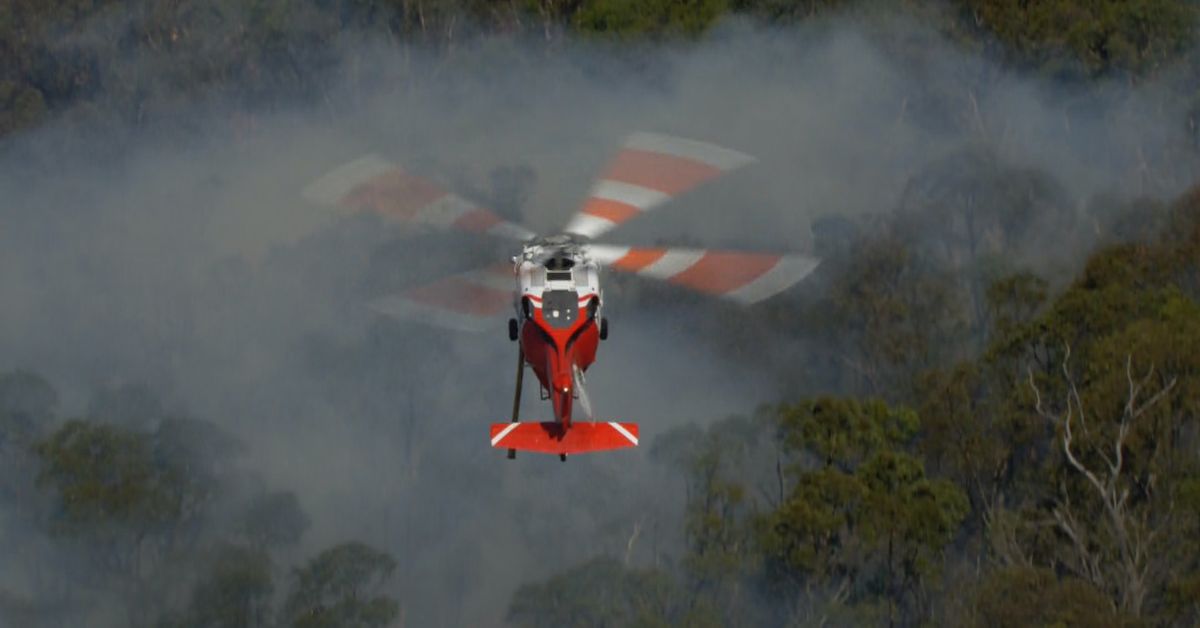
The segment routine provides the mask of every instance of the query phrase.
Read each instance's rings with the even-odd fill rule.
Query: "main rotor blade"
[[[440,327],[469,331],[500,330],[503,317],[511,314],[515,282],[512,265],[496,264],[487,267],[443,278],[431,283],[372,301],[370,307],[381,314]]]
[[[733,150],[702,142],[658,134],[639,132],[629,137],[604,174],[593,186],[586,202],[564,230],[569,233],[593,239],[630,219],[692,189],[700,184],[753,161],[752,157]]]
[[[429,181],[407,173],[396,165],[376,155],[367,155],[338,167],[315,179],[302,190],[302,196],[311,202],[341,207],[353,211],[371,211],[391,220],[440,228],[455,228],[518,240],[530,240],[535,234],[521,226],[503,219],[492,211],[477,205]]]
[[[597,262],[616,270],[661,280],[702,293],[726,298],[747,304],[758,302],[776,294],[801,281],[817,267],[820,260],[807,256],[719,251],[679,248],[642,248],[592,244],[587,247],[590,254]]]

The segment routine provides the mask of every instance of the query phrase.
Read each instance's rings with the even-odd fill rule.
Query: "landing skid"
[[[514,400],[511,417],[511,423],[519,423],[519,417],[520,403],[523,384],[524,362],[523,349],[519,348],[518,356],[515,391],[514,394]],[[516,458],[516,449],[510,448],[507,451],[507,458],[511,460]],[[559,460],[565,462],[568,454],[562,453]]]
[[[513,408],[510,422],[515,423],[519,422],[519,418],[520,402],[523,382],[524,364],[523,348],[519,346],[518,353],[517,369]],[[516,450],[511,448],[507,450],[507,458],[511,460],[516,458]]]

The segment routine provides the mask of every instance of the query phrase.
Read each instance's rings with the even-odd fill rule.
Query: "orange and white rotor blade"
[[[394,164],[376,155],[368,155],[337,167],[314,180],[302,190],[303,197],[311,202],[339,207],[352,211],[367,211],[377,213],[386,219],[441,228],[454,228],[519,240],[531,239],[534,234],[520,225],[504,220],[493,212],[448,191],[435,183],[408,173]]]
[[[752,162],[753,158],[739,152],[703,142],[658,134],[639,132],[630,136],[600,179],[594,184],[584,205],[565,228],[565,232],[589,238],[595,238],[622,223],[722,174]]]
[[[435,326],[468,331],[484,331],[490,329],[500,329],[501,320],[512,313],[516,282],[512,264],[496,264],[487,267],[451,276],[393,295],[377,299],[370,303],[370,307],[379,313],[401,319],[424,323]]]
[[[726,298],[746,304],[758,302],[776,294],[801,281],[817,267],[819,260],[808,256],[719,251],[678,248],[645,248],[602,245],[589,245],[588,250],[594,261],[613,269],[661,280],[705,294]]]

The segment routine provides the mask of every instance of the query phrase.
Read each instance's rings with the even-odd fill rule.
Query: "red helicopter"
[[[491,447],[507,449],[509,459],[519,450],[560,455],[627,448],[638,445],[638,424],[595,420],[584,385],[585,374],[595,360],[598,344],[609,336],[599,275],[602,268],[637,274],[747,304],[766,299],[796,283],[812,272],[820,261],[807,256],[669,248],[645,248],[596,244],[592,240],[620,224],[706,182],[754,160],[743,153],[702,142],[653,133],[631,134],[600,179],[593,186],[584,205],[559,235],[540,236],[376,156],[367,156],[338,167],[312,182],[302,193],[309,200],[353,210],[372,211],[390,219],[438,227],[458,228],[521,241],[522,250],[507,263],[459,274],[371,303],[375,311],[470,330],[497,329],[505,311],[514,314],[508,321],[509,339],[518,342],[516,385],[511,421],[491,424]],[[525,367],[536,374],[542,398],[551,400],[555,420],[544,422],[518,422]],[[589,420],[573,420],[576,399]]]

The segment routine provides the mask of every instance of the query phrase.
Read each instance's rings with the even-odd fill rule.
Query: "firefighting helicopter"
[[[746,304],[763,300],[797,283],[813,271],[820,261],[808,256],[670,248],[632,247],[594,243],[596,237],[714,178],[754,161],[746,154],[711,144],[662,134],[639,132],[629,136],[602,176],[593,185],[584,204],[559,235],[541,236],[373,154],[341,165],[312,181],[301,193],[310,201],[356,211],[371,211],[395,221],[488,234],[521,242],[520,253],[507,262],[455,275],[371,303],[378,313],[470,330],[501,329],[504,312],[511,312],[507,333],[518,349],[516,384],[511,421],[491,424],[491,447],[507,449],[509,459],[519,451],[566,455],[636,447],[640,433],[637,423],[595,420],[583,382],[601,341],[609,336],[600,281],[602,268],[631,273]],[[536,374],[542,399],[551,400],[554,421],[520,423],[518,414],[526,367]],[[573,420],[576,399],[589,420]]]

